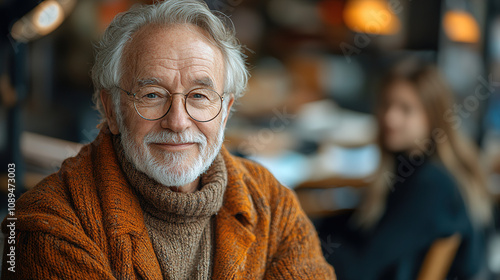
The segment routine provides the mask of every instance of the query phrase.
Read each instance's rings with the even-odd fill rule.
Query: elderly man
[[[108,28],[97,48],[96,62],[92,74],[96,89],[95,102],[103,117],[100,134],[75,157],[66,160],[58,172],[48,177],[17,201],[16,272],[7,271],[4,259],[3,279],[282,279],[335,279],[333,268],[325,262],[316,232],[291,191],[282,186],[266,169],[252,162],[232,156],[222,146],[225,125],[234,100],[242,95],[248,76],[242,53],[233,33],[203,3],[192,0],[171,1],[135,8],[117,16]],[[4,220],[3,231],[8,231]]]

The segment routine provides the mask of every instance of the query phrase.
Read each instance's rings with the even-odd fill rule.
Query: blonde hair
[[[486,180],[480,168],[479,163],[477,149],[469,140],[459,133],[457,123],[452,125],[453,116],[450,109],[453,101],[452,93],[444,79],[436,68],[430,65],[413,65],[405,69],[398,68],[386,78],[379,101],[383,101],[386,97],[387,88],[392,84],[399,81],[408,82],[414,87],[426,111],[430,126],[430,136],[427,141],[432,150],[432,154],[436,154],[444,166],[454,177],[458,183],[458,187],[466,205],[471,220],[476,226],[488,224],[492,219],[492,201],[486,186]],[[377,118],[380,128],[377,140],[381,151],[381,161],[375,178],[371,185],[367,187],[365,195],[355,215],[355,220],[361,228],[368,229],[372,227],[379,221],[385,210],[386,198],[394,183],[395,160],[393,155],[384,145],[383,138],[385,133],[382,125],[384,113],[379,103],[377,114]]]

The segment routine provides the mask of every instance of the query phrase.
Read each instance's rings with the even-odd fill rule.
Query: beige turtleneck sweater
[[[207,172],[202,174],[199,189],[193,193],[183,193],[173,191],[169,188],[158,183],[143,173],[134,168],[133,164],[126,158],[119,136],[114,135],[112,140],[121,166],[130,185],[136,192],[143,210],[145,223],[156,255],[162,271],[164,279],[210,279],[212,272],[214,240],[213,236],[214,230],[214,217],[222,206],[223,198],[227,183],[227,172],[222,155],[218,155]]]

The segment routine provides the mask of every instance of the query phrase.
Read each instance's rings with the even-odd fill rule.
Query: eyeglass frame
[[[218,117],[218,116],[222,110],[224,100],[224,96],[227,92],[223,92],[223,96],[213,89],[200,87],[189,90],[187,93],[171,93],[165,88],[160,86],[154,85],[154,86],[159,87],[160,87],[166,90],[172,97],[172,101],[168,109],[165,114],[158,118],[154,119],[150,119],[146,118],[140,114],[137,108],[135,100],[137,100],[136,95],[138,93],[134,93],[130,91],[128,91],[118,86],[114,86],[127,94],[127,96],[132,96],[134,99],[134,108],[137,114],[142,118],[149,121],[156,121],[161,119],[165,117],[169,112],[172,106],[173,102],[173,96],[179,94],[184,96],[184,107],[186,112],[190,118],[198,122],[204,123],[209,122],[213,120]],[[219,97],[221,101],[221,106],[219,110],[215,116],[209,120],[203,121],[198,120],[191,116],[191,115],[187,109],[187,103],[186,101],[188,94],[198,89],[208,89],[216,93]],[[152,84],[147,86],[153,86]]]

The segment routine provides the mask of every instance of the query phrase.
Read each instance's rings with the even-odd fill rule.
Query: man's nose
[[[190,116],[187,114],[184,103],[184,95],[180,94],[174,94],[172,97],[172,102],[169,110],[167,114],[161,120],[161,126],[166,129],[169,129],[175,132],[181,132],[185,130],[190,126],[192,122]]]

